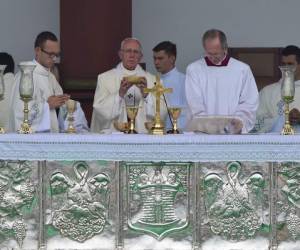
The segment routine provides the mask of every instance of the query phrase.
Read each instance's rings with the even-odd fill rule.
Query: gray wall
[[[49,30],[53,32],[59,37],[59,0],[0,0],[0,51],[4,51],[13,55],[16,64],[21,61],[28,60],[32,60],[34,56],[33,47],[35,38],[38,33],[44,30]]]
[[[230,47],[277,47],[292,44],[300,45],[300,24],[299,20],[300,4],[300,0],[133,0],[133,36],[140,39],[142,43],[144,51],[144,60],[149,71],[155,72],[152,61],[152,48],[159,42],[165,40],[170,40],[176,43],[178,48],[178,54],[177,65],[180,70],[185,71],[187,64],[199,58],[203,52],[201,44],[201,37],[204,31],[210,28],[215,28],[222,29],[227,35]]]

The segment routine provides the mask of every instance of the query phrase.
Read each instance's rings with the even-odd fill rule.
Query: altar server
[[[283,126],[284,120],[284,103],[281,97],[281,79],[278,82],[268,85],[261,90],[259,94],[259,106],[257,112],[257,118],[255,126],[255,132],[280,132]],[[281,65],[294,65],[296,69],[295,74],[295,92],[294,101],[290,105],[289,122],[299,130],[300,120],[300,110],[299,112],[300,104],[300,50],[297,46],[291,45],[284,48],[281,53]]]
[[[258,93],[256,83],[250,68],[247,64],[230,57],[227,52],[228,48],[227,41],[225,34],[219,30],[213,29],[205,32],[203,36],[202,41],[205,52],[205,57],[192,63],[187,67],[185,84],[187,101],[193,118],[204,115],[216,115],[233,116],[239,119],[240,122],[232,125],[234,129],[233,133],[246,133],[252,129],[255,123],[255,116],[258,105]]]
[[[176,44],[169,41],[163,41],[155,46],[153,49],[153,58],[155,67],[157,71],[161,73],[161,79],[165,88],[171,88],[173,89],[172,93],[165,94],[166,100],[168,107],[181,107],[182,111],[178,121],[179,128],[184,129],[186,123],[186,119],[187,107],[185,93],[185,75],[178,70],[175,65],[177,54],[177,49]],[[172,128],[170,117],[166,117],[166,128],[168,129]]]
[[[146,133],[145,122],[153,119],[155,108],[155,101],[153,95],[144,92],[144,88],[150,88],[154,87],[155,77],[143,69],[139,64],[142,58],[142,48],[140,42],[134,38],[127,38],[122,41],[119,52],[119,56],[121,61],[116,67],[99,75],[94,98],[92,119],[91,126],[91,132],[111,133],[117,130],[114,126],[114,121],[123,122],[127,122],[126,106],[139,106],[138,113],[136,119],[136,129],[138,133]],[[133,84],[128,79],[129,76],[133,76],[140,77],[137,83]],[[165,110],[162,116],[165,116],[166,112]]]
[[[68,95],[63,93],[62,89],[55,77],[50,71],[60,54],[60,46],[57,37],[52,32],[44,31],[39,34],[36,39],[34,44],[35,50],[35,59],[33,62],[36,66],[33,72],[33,77],[34,91],[32,100],[29,103],[29,122],[34,132],[59,132],[59,124],[56,109],[65,109],[65,103],[71,97]],[[23,101],[20,99],[19,88],[21,74],[19,71],[16,76],[14,88],[12,92],[10,125],[13,131],[17,131],[21,126],[24,115],[23,111],[24,105]],[[77,103],[77,109],[74,114],[75,120],[75,125],[77,132],[86,131],[88,130],[86,118],[81,108],[79,103]]]

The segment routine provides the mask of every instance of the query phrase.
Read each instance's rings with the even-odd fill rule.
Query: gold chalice
[[[129,117],[129,128],[127,132],[129,134],[137,134],[137,131],[135,129],[135,119],[137,115],[139,107],[137,106],[127,106],[126,108],[128,119]]]
[[[171,117],[171,119],[173,127],[172,129],[167,131],[168,134],[179,134],[180,132],[177,125],[177,120],[179,117],[181,113],[181,108],[179,107],[169,107],[168,110]]]
[[[67,133],[76,133],[76,130],[74,126],[74,117],[73,115],[76,110],[76,101],[71,99],[69,99],[69,101],[68,99],[66,103],[67,113],[68,111],[67,117],[68,115],[67,121],[68,119],[68,124]]]

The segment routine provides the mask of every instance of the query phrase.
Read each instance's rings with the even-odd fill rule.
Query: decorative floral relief
[[[243,182],[241,182],[239,175],[241,171],[241,164],[238,162],[230,162],[227,166],[226,178],[222,178],[219,174],[211,173],[204,177],[204,186],[205,204],[209,223],[212,232],[225,238],[231,240],[244,240],[253,237],[262,224],[257,212],[259,206],[263,201],[263,191],[265,184],[262,174],[257,172],[252,174]]]
[[[57,195],[63,195],[65,202],[59,209],[52,212],[52,225],[64,236],[79,242],[83,242],[102,232],[106,223],[108,206],[109,191],[108,187],[110,180],[106,174],[100,173],[92,177],[88,178],[89,166],[84,162],[75,162],[73,168],[76,178],[70,178],[61,172],[56,172],[51,175],[50,182],[51,194],[54,200]],[[98,195],[100,195],[101,199],[97,199]]]
[[[282,167],[279,172],[279,175],[283,177],[285,184],[281,190],[287,199],[288,203],[286,207],[285,205],[286,221],[287,227],[291,236],[295,240],[300,238],[300,219],[299,215],[300,205],[300,163],[294,163],[288,162],[282,164]]]
[[[10,238],[14,238],[18,243],[21,248],[27,231],[23,216],[23,209],[25,208],[30,209],[34,198],[35,192],[35,187],[31,178],[32,169],[28,162],[22,161],[0,161],[0,242]]]

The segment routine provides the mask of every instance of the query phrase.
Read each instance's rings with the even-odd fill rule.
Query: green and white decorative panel
[[[269,185],[269,164],[265,163],[241,162],[231,161],[233,162],[204,163],[200,163],[198,169],[199,182],[198,217],[200,221],[199,228],[199,240],[203,250],[220,249],[224,250],[235,249],[251,250],[254,249],[268,249],[269,241],[270,223],[269,194],[270,190]]]
[[[125,178],[122,179],[122,186],[123,204],[122,209],[124,217],[123,235],[124,249],[132,250],[139,249],[149,249],[158,250],[168,249],[172,250],[177,249],[183,250],[192,248],[193,241],[192,236],[193,225],[191,200],[193,185],[191,172],[193,166],[189,163],[165,163],[161,162],[157,163],[148,162],[130,163],[129,162],[121,164],[122,174]]]
[[[17,161],[1,161],[0,162],[0,250],[13,249],[15,250],[22,249],[26,250],[37,249],[38,241],[38,226],[39,216],[37,192],[38,188],[38,171],[37,162]]]
[[[277,187],[278,185],[277,192],[277,237],[278,241],[279,249],[286,249],[293,250],[300,249],[300,163],[296,162],[285,162],[277,165],[277,172],[278,178]]]
[[[69,162],[47,162],[47,169],[44,180],[47,184],[46,193],[46,201],[44,234],[46,235],[46,244],[48,250],[61,249],[65,250],[72,249],[86,249],[103,250],[115,248],[116,236],[116,188],[115,182],[116,170],[115,163],[103,161],[94,161],[90,162],[80,161]]]

